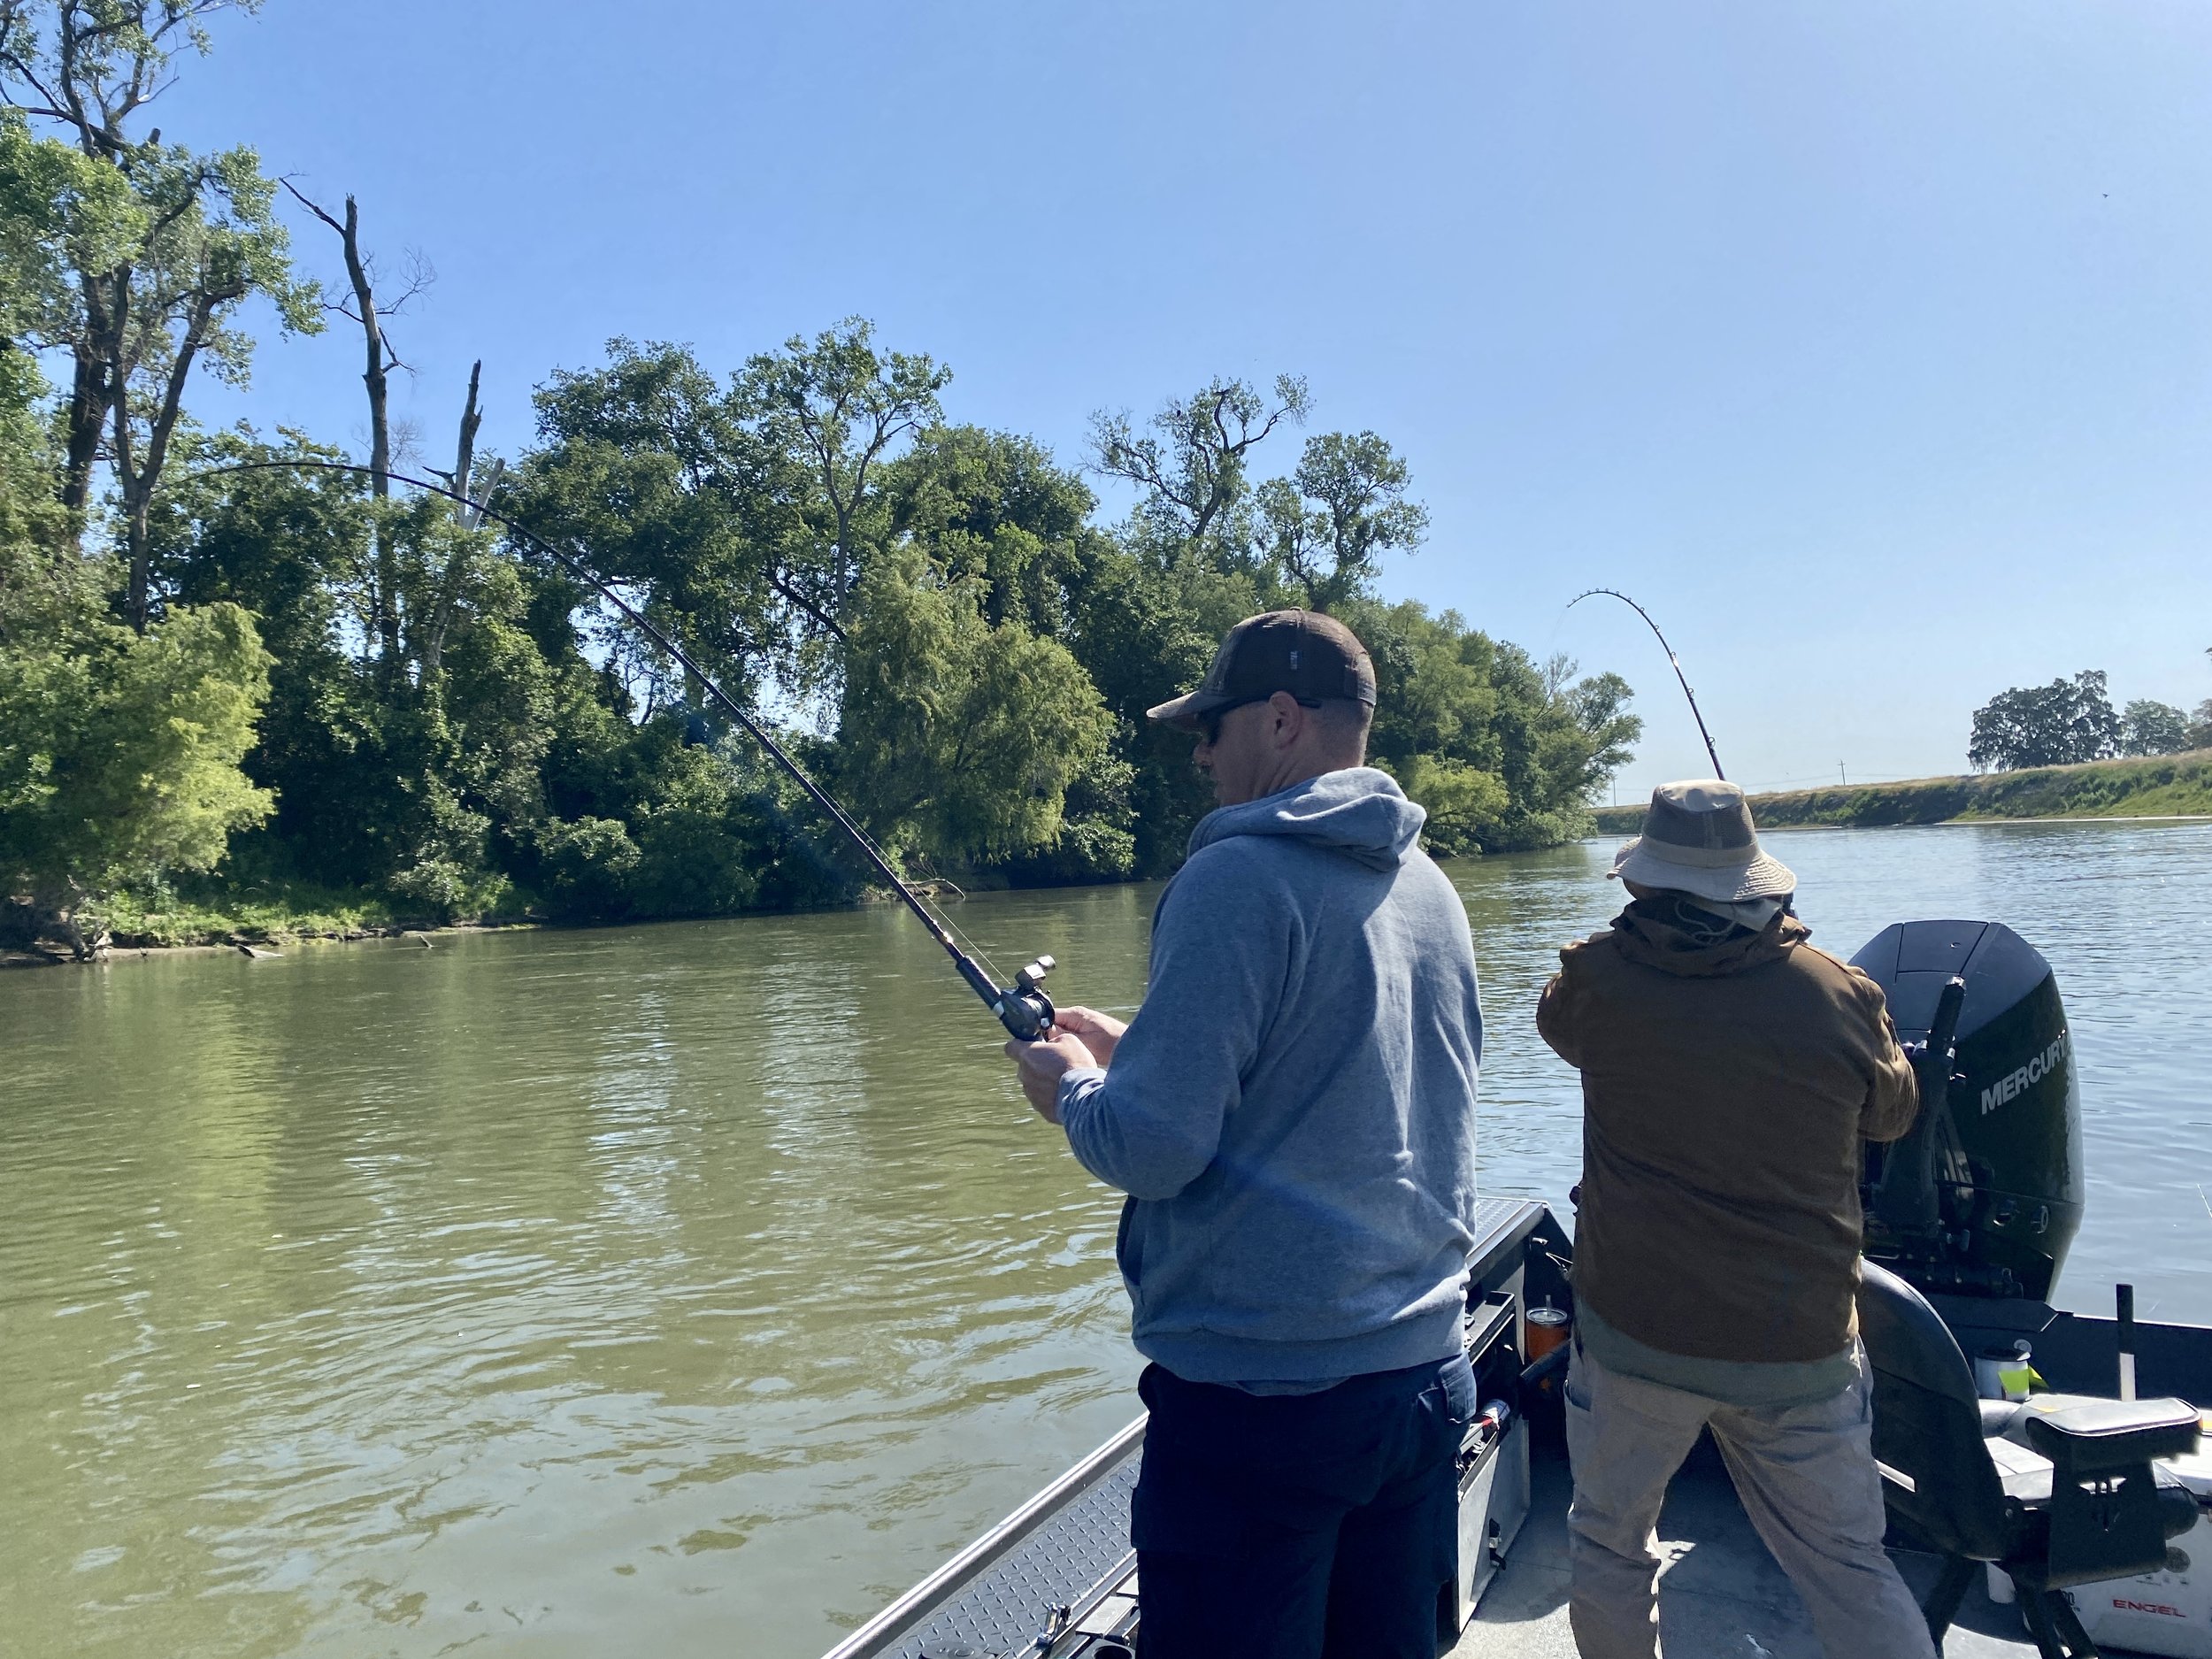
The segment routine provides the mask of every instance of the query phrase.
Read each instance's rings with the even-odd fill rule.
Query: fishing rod
[[[1692,688],[1687,681],[1678,658],[1655,620],[1642,606],[1625,594],[1610,588],[1599,588],[1587,590],[1571,601],[1566,608],[1571,610],[1585,599],[1601,595],[1616,598],[1629,605],[1644,620],[1665,651],[1690,707],[1712,764],[1714,778],[1725,781],[1725,775]]]
[[[380,476],[465,506],[549,557],[594,589],[683,668],[843,832],[947,953],[959,976],[1017,1040],[1033,1042],[1048,1036],[1057,1014],[1040,982],[1056,964],[1051,956],[1041,955],[1017,973],[1012,986],[1001,987],[957,938],[950,925],[933,915],[872,840],[827,791],[808,773],[756,718],[706,674],[685,650],[583,562],[511,517],[453,488],[388,469]],[[312,470],[375,478],[375,470],[360,465],[301,460],[234,463],[194,470],[177,481],[250,472]]]

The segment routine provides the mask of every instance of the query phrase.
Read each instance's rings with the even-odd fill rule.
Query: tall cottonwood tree
[[[1340,607],[1376,579],[1384,552],[1417,547],[1428,526],[1426,508],[1408,499],[1409,470],[1385,440],[1369,430],[1356,434],[1331,433],[1310,437],[1291,477],[1269,480],[1256,493],[1260,517],[1278,574],[1307,607],[1326,612]]]
[[[1225,569],[1249,564],[1252,536],[1248,520],[1250,452],[1284,423],[1302,424],[1310,409],[1310,396],[1303,377],[1278,375],[1271,397],[1241,379],[1217,378],[1188,397],[1164,404],[1141,433],[1127,411],[1095,411],[1090,424],[1091,464],[1097,472],[1134,483],[1143,493],[1138,509],[1138,520],[1161,551],[1195,545]]]
[[[68,303],[49,308],[35,343],[71,354],[59,499],[74,514],[90,505],[98,462],[108,461],[116,484],[127,571],[126,606],[133,626],[143,630],[150,611],[148,513],[181,416],[185,389],[196,366],[232,383],[243,383],[250,365],[251,340],[232,324],[239,305],[256,294],[269,298],[288,333],[319,329],[316,288],[292,277],[286,231],[272,214],[273,189],[252,149],[242,146],[206,157],[133,128],[168,84],[177,52],[208,49],[204,19],[220,11],[254,11],[258,0],[0,0],[0,89],[10,106],[114,175],[97,193],[98,221],[81,234],[75,200],[58,201],[56,259],[72,277]]]
[[[755,355],[735,379],[735,411],[775,453],[806,474],[818,499],[796,521],[816,545],[795,564],[810,565],[815,605],[842,630],[844,611],[864,568],[867,543],[880,537],[881,469],[902,440],[943,418],[938,395],[951,379],[951,372],[926,356],[877,349],[868,320],[849,317],[810,342],[795,334],[780,351]]]
[[[687,347],[615,339],[599,367],[557,372],[534,393],[540,447],[523,459],[512,490],[517,512],[532,528],[583,551],[601,575],[625,584],[652,620],[704,661],[735,696],[749,696],[764,679],[791,672],[799,643],[837,626],[814,592],[811,564],[797,565],[813,545],[797,521],[810,494],[805,475],[757,440],[736,410],[728,386],[703,366]],[[648,662],[649,677],[658,682],[667,665]]]
[[[851,643],[855,592],[894,532],[895,461],[942,416],[938,394],[951,376],[930,357],[879,349],[868,322],[856,319],[754,357],[723,383],[687,347],[612,340],[604,367],[558,373],[536,394],[541,447],[524,466],[517,494],[535,529],[564,535],[591,552],[604,575],[639,584],[649,611],[731,673],[740,693],[772,680],[791,693],[833,699]]]

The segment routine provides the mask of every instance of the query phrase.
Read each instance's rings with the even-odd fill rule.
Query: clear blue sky
[[[1035,434],[1072,464],[1091,409],[1153,406],[1217,373],[1309,375],[1320,429],[1373,427],[1408,456],[1434,531],[1384,582],[1531,648],[1627,674],[1649,729],[1621,795],[1705,765],[1663,658],[1625,610],[1563,606],[1584,587],[1621,585],[1655,611],[1690,666],[1731,774],[1752,783],[1961,770],[1970,710],[1998,688],[2102,666],[2118,699],[2212,697],[2212,12],[2196,0],[1855,0],[1852,5],[1587,0],[1447,4],[996,0],[803,4],[272,0],[258,19],[227,18],[157,112],[168,136],[201,147],[245,139],[313,195],[358,194],[373,245],[420,248],[440,272],[428,302],[392,332],[419,375],[396,396],[442,457],[472,358],[485,359],[488,442],[512,450],[530,436],[529,389],[555,368],[592,363],[611,334],[689,341],[713,366],[854,312],[953,366],[952,416]],[[359,443],[358,339],[343,332],[265,346],[245,411]],[[336,276],[334,238],[308,221],[297,234],[308,269]]]

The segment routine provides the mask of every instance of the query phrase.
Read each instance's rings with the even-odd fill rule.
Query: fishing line
[[[176,478],[175,482],[252,472],[319,471],[370,478],[383,477],[465,506],[549,557],[595,590],[689,674],[848,837],[949,956],[956,972],[1015,1038],[1033,1041],[1048,1034],[1056,1014],[1039,983],[1056,964],[1042,955],[1019,971],[1010,987],[997,985],[988,958],[947,920],[933,913],[868,834],[754,717],[715,682],[671,636],[649,619],[583,561],[503,512],[453,488],[404,473],[353,464],[295,459],[283,461],[241,462],[196,469]]]
[[[1644,620],[1665,651],[1690,707],[1712,764],[1714,778],[1725,781],[1725,775],[1692,688],[1687,681],[1678,658],[1656,623],[1640,604],[1624,594],[1614,589],[1600,588],[1586,591],[1570,602],[1566,609],[1571,610],[1585,599],[1601,595],[1616,598],[1629,605]]]

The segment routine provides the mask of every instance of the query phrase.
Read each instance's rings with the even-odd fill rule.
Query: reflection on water
[[[302,948],[270,962],[210,956],[5,977],[0,992],[0,1448],[10,1546],[0,1556],[5,1652],[204,1655],[488,1654],[810,1656],[1134,1413],[1125,1311],[1110,1259],[1116,1202],[1072,1165],[1012,1090],[993,1028],[909,919],[874,911],[601,932],[487,935],[417,945]],[[2152,1315],[2212,1321],[2212,1140],[2202,1079],[2212,1071],[2212,829],[2017,826],[1778,835],[1819,941],[1845,955],[1893,918],[1984,914],[2011,921],[2058,964],[2087,1079],[2090,1211],[2062,1294],[2101,1308],[2113,1277],[2133,1277]],[[1537,1042],[1527,1012],[1557,945],[1609,914],[1602,847],[1452,865],[1476,926],[1488,1017],[1482,1156],[1487,1189],[1563,1199],[1578,1158],[1575,1081]],[[977,898],[959,920],[1004,963],[1056,954],[1069,998],[1125,1010],[1139,997],[1152,887]]]

